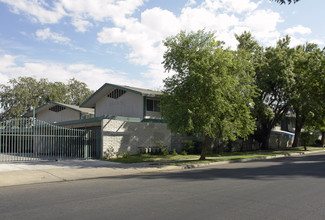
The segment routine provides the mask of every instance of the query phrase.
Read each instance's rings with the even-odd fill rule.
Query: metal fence
[[[72,159],[81,159],[100,158],[100,130],[73,129],[56,126],[33,118],[19,118],[5,121],[0,123],[0,162],[13,161],[53,160]]]

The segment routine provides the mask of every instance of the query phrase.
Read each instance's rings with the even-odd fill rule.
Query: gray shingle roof
[[[153,97],[158,96],[162,94],[162,92],[153,90],[139,88],[128,86],[119,85],[106,83],[101,87],[79,106],[91,108],[95,107],[95,103],[101,98],[104,96],[105,96],[111,92],[115,89],[120,89],[124,90],[138,94],[142,96],[148,96]]]
[[[80,106],[73,105],[57,102],[49,102],[41,106],[36,108],[35,111],[36,113],[47,109],[52,107],[56,105],[57,105],[77,111],[81,113],[92,114],[94,114],[94,109],[90,108],[78,107]],[[23,117],[29,117],[33,116],[33,111],[29,111],[25,113],[24,112]]]

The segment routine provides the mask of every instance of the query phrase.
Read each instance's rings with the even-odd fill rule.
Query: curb
[[[234,163],[247,162],[260,160],[264,160],[281,158],[298,156],[302,156],[310,154],[317,153],[325,152],[325,150],[320,150],[316,151],[303,152],[295,153],[290,153],[282,155],[277,155],[262,157],[253,158],[245,159],[232,160],[216,162],[207,163],[188,165],[183,165],[178,167],[182,167],[182,169],[190,169],[203,167],[216,165],[220,164],[229,164]],[[174,166],[177,167],[179,166]]]

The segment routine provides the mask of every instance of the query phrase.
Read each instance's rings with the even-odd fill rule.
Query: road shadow
[[[183,172],[176,171],[144,174],[118,177],[111,177],[109,178],[128,179],[132,178],[149,179],[177,179],[186,181],[205,180],[232,179],[237,179],[262,180],[282,178],[293,178],[301,176],[307,176],[319,178],[325,178],[325,155],[310,155],[308,156],[304,156],[280,158],[265,160],[257,160],[246,162],[236,162],[228,164],[210,166],[210,167],[190,169]]]

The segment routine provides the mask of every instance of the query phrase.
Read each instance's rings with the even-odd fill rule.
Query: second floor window
[[[145,110],[149,111],[160,112],[160,106],[159,108],[160,101],[158,100],[147,99],[146,101],[147,103],[147,109]]]

